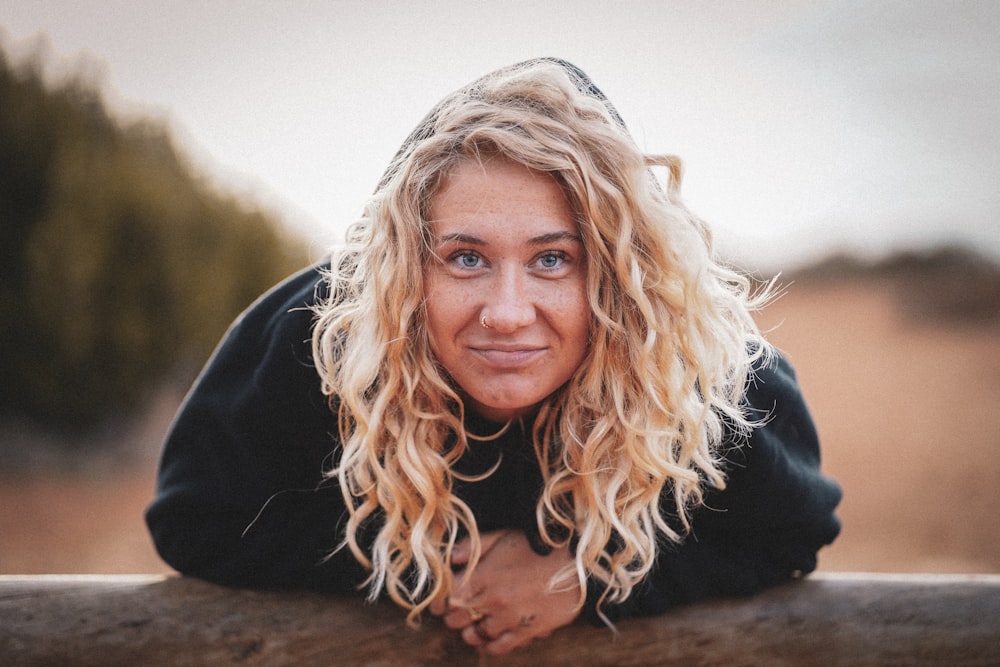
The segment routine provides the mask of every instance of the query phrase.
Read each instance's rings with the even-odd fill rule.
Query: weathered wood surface
[[[823,574],[746,599],[720,600],[684,607],[664,616],[622,621],[617,637],[608,630],[577,623],[502,659],[481,657],[432,617],[415,631],[404,626],[402,613],[391,604],[367,605],[358,599],[306,593],[233,590],[186,578],[142,576],[0,576],[0,665],[112,666],[117,665],[392,665],[612,665],[616,666],[679,665],[1000,665],[1000,575],[954,576]]]

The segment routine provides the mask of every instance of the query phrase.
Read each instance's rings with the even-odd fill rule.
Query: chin
[[[513,403],[487,403],[470,396],[466,406],[482,416],[493,421],[508,421],[534,412],[545,398],[543,395],[536,400],[527,403],[522,400]]]

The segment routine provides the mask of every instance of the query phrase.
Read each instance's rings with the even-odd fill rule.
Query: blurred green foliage
[[[191,378],[234,317],[264,290],[307,262],[307,248],[273,217],[215,189],[180,156],[164,123],[147,120],[121,124],[108,112],[98,86],[77,76],[57,86],[45,86],[40,55],[16,65],[0,50],[0,361],[0,416],[14,416],[57,429],[80,430],[128,413],[171,373]]]

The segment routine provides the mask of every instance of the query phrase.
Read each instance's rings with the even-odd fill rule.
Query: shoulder
[[[754,407],[760,407],[760,403],[765,402],[769,399],[773,400],[788,394],[800,395],[797,375],[792,365],[785,355],[776,349],[762,358],[753,367],[747,392],[747,402]]]
[[[751,442],[762,440],[769,436],[777,438],[805,452],[814,452],[818,460],[818,435],[795,371],[787,357],[778,351],[774,351],[755,366],[746,394],[746,404],[750,420],[759,424],[751,436]]]
[[[839,486],[820,472],[821,456],[818,432],[792,366],[784,355],[776,352],[756,369],[746,394],[748,417],[757,424],[746,439],[726,452],[728,481],[724,495],[742,499],[734,505],[744,504],[747,498],[753,498],[752,506],[760,513],[781,516],[789,512],[826,511],[835,506],[840,497]]]
[[[237,317],[217,347],[195,385],[195,395],[212,395],[214,400],[237,391],[242,397],[257,391],[268,393],[273,401],[282,392],[273,389],[292,385],[318,389],[318,382],[311,358],[311,339],[316,306],[326,295],[325,265],[316,265],[297,272],[266,292]]]

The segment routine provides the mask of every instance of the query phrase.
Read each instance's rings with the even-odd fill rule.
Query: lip
[[[542,347],[526,346],[489,345],[480,347],[476,346],[469,348],[473,353],[491,365],[497,367],[516,367],[525,365],[532,362],[544,354],[546,348]]]

